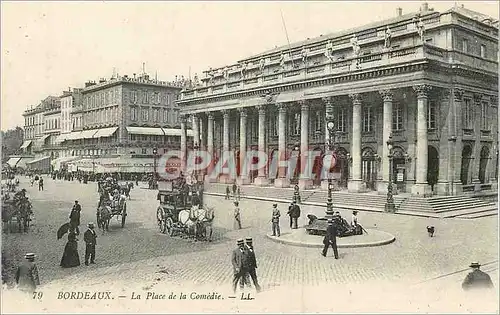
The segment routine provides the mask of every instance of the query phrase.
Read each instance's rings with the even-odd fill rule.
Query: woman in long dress
[[[78,248],[76,234],[74,230],[71,230],[68,235],[68,241],[66,244],[63,255],[61,261],[60,266],[64,268],[68,268],[75,267],[80,265],[80,261],[78,252]]]

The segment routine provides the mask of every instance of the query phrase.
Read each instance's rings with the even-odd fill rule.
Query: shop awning
[[[7,162],[7,164],[11,167],[16,167],[17,163],[21,160],[21,157],[14,157],[10,158]]]
[[[71,134],[72,133],[67,133],[65,134],[61,134],[58,136],[56,138],[55,142],[57,143],[61,143],[68,139],[68,138]]]
[[[21,147],[19,148],[21,149],[23,149],[27,148],[30,144],[31,146],[32,140],[26,140],[28,141],[24,141]]]
[[[40,146],[44,145],[45,144],[45,140],[51,135],[45,135],[40,138],[35,141],[37,141],[37,145]]]
[[[38,162],[43,161],[47,159],[50,159],[50,156],[43,156],[45,157],[38,158],[28,162],[25,163],[28,165],[30,165]]]
[[[111,136],[117,131],[118,127],[111,127],[107,128],[99,129],[95,135],[94,134],[94,138],[106,137],[110,137]]]
[[[86,130],[82,131],[82,133],[80,137],[83,139],[88,139],[95,138],[95,134],[99,131],[96,129],[92,129],[94,130]]]
[[[61,168],[62,164],[81,159],[81,157],[77,156],[69,156],[67,157],[62,157],[55,159],[51,161],[51,165],[53,166],[55,170],[59,170]]]
[[[181,136],[181,129],[169,128],[163,128],[164,131],[166,136]],[[186,132],[187,136],[193,137],[193,131],[190,129],[189,128]]]
[[[158,135],[163,136],[164,134],[162,128],[156,127],[126,127],[128,133],[131,134],[150,135]]]

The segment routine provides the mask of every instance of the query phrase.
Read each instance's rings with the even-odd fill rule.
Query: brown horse
[[[97,212],[97,223],[99,228],[102,228],[104,234],[105,231],[109,231],[109,223],[111,219],[111,212],[110,207],[105,204],[102,204],[98,207]]]

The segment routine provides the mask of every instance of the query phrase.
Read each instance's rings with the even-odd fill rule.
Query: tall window
[[[138,93],[135,89],[133,92],[132,90],[132,101],[135,105],[138,101]]]
[[[314,131],[322,131],[322,122],[323,118],[320,110],[316,110],[315,112],[314,119]]]
[[[276,113],[275,115],[270,115],[270,132],[271,136],[277,136],[278,134],[278,121]]]
[[[485,45],[481,45],[480,48],[480,55],[482,58],[486,58],[486,47]]]
[[[131,109],[131,119],[132,121],[136,121],[137,119],[137,108],[133,107],[129,108]]]
[[[155,122],[159,122],[160,120],[159,109],[155,108],[154,111],[154,116],[153,118]]]
[[[145,104],[149,104],[149,94],[147,90],[146,89],[143,93],[144,101]]]
[[[347,130],[347,112],[345,108],[344,107],[340,107],[337,112],[337,120],[338,124],[337,129],[342,132],[346,132]]]
[[[488,113],[489,105],[487,101],[483,101],[482,103],[481,101],[481,129],[484,130],[488,130],[489,126],[488,125]]]
[[[363,132],[372,132],[374,128],[374,119],[373,110],[371,106],[367,106],[363,108]]]
[[[393,103],[392,122],[392,129],[395,130],[402,130],[403,128],[403,118],[402,107],[399,102],[395,102]]]
[[[436,129],[437,127],[437,104],[435,101],[431,100],[429,100],[428,106],[427,121],[427,125],[428,129]]]
[[[149,119],[149,108],[145,107],[147,108],[143,108],[141,109],[142,113],[142,120],[144,121],[148,121]]]
[[[463,117],[463,128],[466,129],[473,129],[473,110],[472,103],[471,99],[465,98],[464,100]]]
[[[168,110],[166,109],[164,109],[163,112],[163,122],[166,123],[170,123],[168,119],[169,118],[168,114]]]
[[[462,51],[466,53],[468,52],[468,41],[467,39],[463,39],[462,42]]]
[[[171,96],[168,92],[166,95],[166,105],[169,105],[170,103]]]
[[[294,112],[290,117],[290,123],[289,121],[290,130],[290,134],[295,135],[299,135],[300,133],[300,113],[298,112]]]

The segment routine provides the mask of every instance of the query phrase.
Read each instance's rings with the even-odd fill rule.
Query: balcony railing
[[[197,97],[222,95],[229,92],[236,92],[251,88],[262,87],[284,83],[289,83],[333,75],[346,74],[358,70],[362,70],[384,66],[390,66],[412,62],[425,59],[429,59],[451,64],[462,65],[482,71],[496,72],[498,67],[498,63],[494,61],[457,51],[449,51],[436,46],[426,44],[422,45],[399,48],[380,52],[371,53],[363,56],[346,58],[330,62],[326,61],[310,63],[306,65],[300,61],[298,61],[295,68],[291,68],[287,70],[268,70],[259,76],[242,78],[225,82],[218,82],[213,85],[193,90],[187,90],[182,93],[182,100],[186,100]]]

